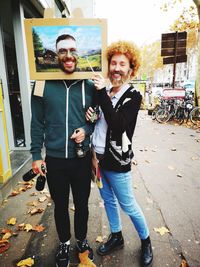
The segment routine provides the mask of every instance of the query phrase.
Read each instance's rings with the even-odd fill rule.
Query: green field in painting
[[[100,54],[95,54],[97,55],[93,55],[87,56],[88,60],[87,62],[86,58],[84,57],[80,57],[78,60],[78,62],[77,67],[79,71],[92,71],[90,67],[90,66],[91,65],[94,70],[101,70],[101,58]],[[91,62],[89,63],[91,64],[89,65],[88,61]]]
[[[77,67],[76,71],[79,72],[87,72],[92,71],[90,66],[91,65],[95,72],[96,71],[100,71],[102,70],[101,63],[101,56],[100,54],[97,54],[93,55],[87,56],[88,62],[86,59],[86,57],[79,57],[78,60]],[[54,63],[54,66],[50,67],[50,64],[46,65],[37,65],[36,63],[36,71],[39,72],[59,72],[62,70],[58,67],[59,68],[56,68]],[[89,66],[88,60],[90,63],[90,65]]]

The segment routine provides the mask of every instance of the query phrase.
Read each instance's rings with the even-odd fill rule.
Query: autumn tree
[[[140,76],[143,76],[141,75],[146,74],[147,78],[151,81],[153,80],[155,71],[160,68],[163,68],[162,57],[161,59],[160,52],[160,41],[157,41],[151,44],[147,45],[146,45],[141,48],[141,54],[142,56],[141,61]]]
[[[197,29],[198,34],[197,35],[198,43],[197,47],[198,53],[198,67],[196,79],[196,94],[197,98],[198,106],[200,106],[200,0],[191,0],[191,5],[189,9],[183,8],[183,12],[179,18],[175,22],[174,26],[174,30],[180,31],[187,30],[193,30],[194,32],[195,33],[195,29]],[[165,2],[161,8],[164,11],[168,11],[168,9],[174,7],[175,3],[182,2],[182,0],[167,0],[169,1]],[[198,20],[196,20],[196,15],[198,18]],[[195,34],[194,35],[193,33],[193,39],[195,36]],[[193,1],[194,5],[192,5]]]

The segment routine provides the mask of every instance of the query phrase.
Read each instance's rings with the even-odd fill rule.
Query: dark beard
[[[61,70],[67,74],[71,74],[76,70],[77,62],[78,61],[75,61],[75,65],[74,69],[70,70],[66,70],[64,67],[62,62],[64,62],[62,60],[58,59],[59,67],[60,65]]]

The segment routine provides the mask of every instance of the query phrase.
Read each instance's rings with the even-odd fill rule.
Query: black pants
[[[46,157],[47,171],[47,180],[51,196],[53,200],[55,205],[55,209],[54,213],[56,226],[59,238],[61,242],[65,242],[70,239],[71,235],[70,230],[70,223],[68,206],[69,202],[70,187],[72,192],[75,209],[74,220],[74,224],[75,238],[79,240],[85,239],[87,234],[87,225],[89,212],[88,209],[88,201],[90,193],[91,185],[91,154],[87,152],[87,155],[83,158],[65,159],[53,158],[48,156]]]

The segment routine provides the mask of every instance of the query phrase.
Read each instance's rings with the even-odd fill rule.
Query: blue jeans
[[[112,171],[108,171],[101,168],[100,170],[102,179],[103,187],[100,191],[101,197],[103,198],[106,211],[110,226],[110,229],[112,233],[118,232],[122,230],[119,206],[120,205],[123,211],[129,216],[137,231],[140,239],[146,239],[149,235],[149,230],[143,213],[135,198],[133,193],[132,182],[132,177],[131,172],[121,173]]]

